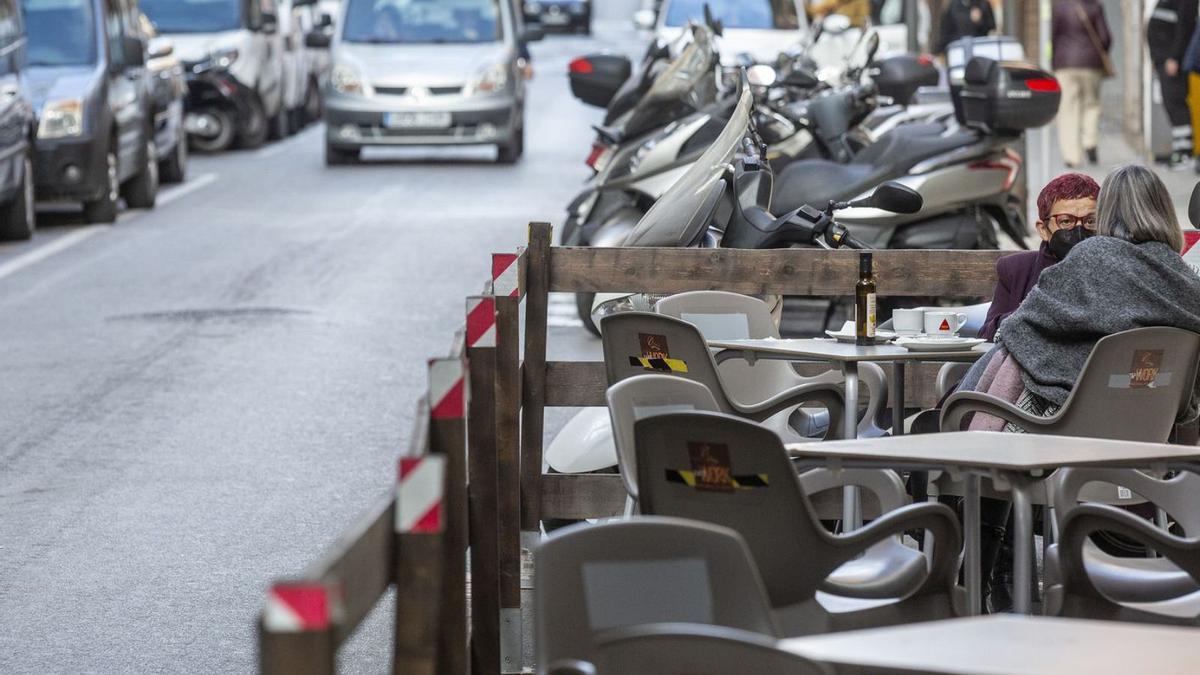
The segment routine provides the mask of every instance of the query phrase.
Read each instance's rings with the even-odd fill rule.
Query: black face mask
[[[1060,261],[1064,259],[1072,248],[1087,238],[1091,237],[1094,233],[1081,226],[1068,229],[1055,231],[1048,240],[1047,245],[1048,251],[1051,256]]]

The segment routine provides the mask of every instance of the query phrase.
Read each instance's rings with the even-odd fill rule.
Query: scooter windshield
[[[695,109],[711,101],[715,90],[713,36],[708,26],[692,25],[692,39],[667,66],[654,79],[645,94],[630,111],[622,124],[624,134],[628,136],[643,132],[656,125],[660,110],[686,101]],[[712,84],[709,88],[700,86],[706,81]]]
[[[725,178],[726,172],[748,130],[752,103],[749,87],[743,86],[736,108],[720,135],[676,183],[646,213],[622,243],[626,246],[651,247],[678,247],[687,246],[698,240],[711,221],[714,213],[727,187]]]

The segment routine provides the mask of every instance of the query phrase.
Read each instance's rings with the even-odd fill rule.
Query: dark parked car
[[[22,89],[20,74],[25,55],[25,39],[17,0],[0,0],[0,239],[28,239],[35,228],[32,156],[32,143],[34,122],[32,105]]]
[[[82,202],[87,222],[113,222],[116,218],[120,196],[132,208],[153,208],[158,188],[158,151],[155,143],[153,85],[146,63],[146,39],[140,28],[136,0],[22,0],[28,37],[28,65],[23,75],[35,107],[38,124],[34,162],[37,194],[40,199]]]
[[[539,0],[527,0],[523,6],[523,13],[526,21],[541,23],[545,30],[564,30],[590,34],[592,10],[590,0],[548,0],[544,2]]]

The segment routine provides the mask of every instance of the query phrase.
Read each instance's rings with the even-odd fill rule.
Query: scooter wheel
[[[199,123],[194,125],[199,129],[188,134],[188,140],[190,147],[198,152],[211,153],[220,152],[228,149],[232,146],[235,136],[235,129],[233,116],[227,110],[220,108],[211,108],[191,113],[199,118]]]
[[[577,313],[585,329],[589,332],[598,337],[600,336],[600,331],[591,317],[591,313],[595,295],[594,293],[589,293],[581,292],[575,294]]]

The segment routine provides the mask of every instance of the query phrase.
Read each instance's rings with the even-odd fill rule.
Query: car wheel
[[[169,156],[160,163],[159,177],[162,182],[169,183],[179,183],[184,181],[186,177],[186,171],[188,150],[186,139],[182,137],[177,140],[175,147]]]
[[[204,118],[204,133],[194,133],[188,135],[188,142],[193,149],[199,152],[208,153],[220,152],[228,149],[233,145],[236,133],[234,116],[226,109],[213,107],[195,113]]]
[[[305,125],[319,121],[322,116],[322,101],[318,83],[314,81],[310,81],[307,92],[303,109],[304,113],[304,118],[303,122]]]
[[[514,133],[512,138],[508,141],[498,145],[498,149],[497,162],[504,164],[514,164],[520,159],[523,153],[524,137],[523,124]]]
[[[332,145],[326,142],[325,160],[326,166],[335,166],[352,164],[359,161],[361,154],[361,149],[353,147],[341,147]]]
[[[143,168],[123,186],[122,192],[128,207],[150,209],[155,205],[159,183],[158,162],[156,145],[152,136],[147,139],[144,151]]]
[[[248,106],[247,116],[243,121],[237,135],[237,144],[244,149],[255,149],[261,147],[266,141],[270,131],[269,122],[261,102],[257,97],[251,97]]]
[[[28,155],[23,159],[22,176],[22,182],[18,191],[10,203],[0,208],[0,239],[7,240],[22,240],[31,238],[35,228],[34,197],[34,184],[32,162]]]
[[[110,149],[106,153],[106,170],[107,190],[97,199],[83,202],[83,213],[85,221],[89,223],[111,223],[116,220],[120,193],[120,186],[118,170],[117,157],[114,151]]]
[[[281,103],[280,109],[271,120],[269,135],[269,139],[277,141],[288,137],[290,129],[289,118],[289,112],[285,104]]]

